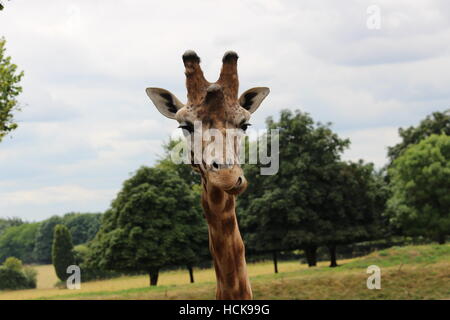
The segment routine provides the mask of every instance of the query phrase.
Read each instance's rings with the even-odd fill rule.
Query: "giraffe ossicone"
[[[192,157],[191,166],[200,173],[203,188],[201,200],[208,226],[210,252],[212,256],[217,280],[216,299],[252,299],[252,293],[245,260],[245,249],[239,229],[236,217],[235,206],[236,196],[246,190],[247,182],[240,166],[239,155],[239,142],[230,144],[223,143],[223,152],[214,152],[206,160],[203,156],[205,150],[211,142],[211,134],[208,130],[213,130],[215,136],[222,135],[223,141],[227,141],[228,132],[245,131],[248,125],[251,114],[255,112],[269,92],[267,87],[258,87],[247,90],[238,98],[239,83],[237,69],[238,55],[233,51],[227,51],[224,55],[222,61],[222,68],[218,80],[213,83],[207,81],[200,66],[200,59],[194,51],[188,50],[183,54],[182,58],[185,68],[187,95],[187,101],[185,105],[169,91],[159,88],[146,88],[147,94],[160,112],[165,116],[178,121],[185,134],[187,140],[193,143],[200,140],[193,147],[201,149],[201,159]],[[232,140],[239,140],[242,136],[234,133]],[[198,133],[202,132],[199,138]]]

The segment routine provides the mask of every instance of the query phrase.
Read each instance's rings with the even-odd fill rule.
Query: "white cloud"
[[[345,160],[358,161],[359,159],[363,159],[368,162],[373,162],[377,168],[380,168],[387,164],[387,147],[392,146],[401,141],[398,135],[398,127],[378,127],[380,128],[358,130],[343,132],[340,133],[341,137],[351,139],[351,145],[349,149],[345,151],[342,159]]]
[[[85,188],[75,185],[58,185],[56,186],[50,186],[33,189],[22,189],[18,191],[6,192],[0,193],[0,212],[3,217],[19,216],[28,220],[42,220],[54,214],[58,214],[70,212],[101,211],[106,210],[111,200],[115,197],[117,190],[111,189]]]
[[[58,186],[53,186],[36,189],[27,189],[19,191],[3,193],[0,196],[0,201],[4,207],[8,207],[8,205],[13,205],[25,203],[32,205],[43,205],[56,203],[63,203],[70,202],[74,204],[78,202],[89,202],[101,200],[102,201],[110,199],[112,194],[114,194],[114,190],[106,190],[88,189],[73,185],[62,185]]]

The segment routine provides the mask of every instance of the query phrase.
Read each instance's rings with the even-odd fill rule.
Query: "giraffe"
[[[269,88],[263,87],[258,87],[247,90],[238,99],[238,90],[239,84],[237,70],[238,55],[232,51],[227,52],[223,55],[221,72],[219,78],[215,83],[211,83],[206,80],[200,66],[200,59],[194,51],[189,50],[184,53],[182,57],[185,68],[187,95],[187,104],[183,103],[169,91],[159,88],[147,88],[146,92],[160,113],[167,117],[178,121],[187,139],[194,137],[197,131],[201,130],[215,129],[226,139],[228,128],[244,132],[250,124],[249,120],[251,115],[260,105],[269,92]],[[202,159],[195,162],[195,156],[191,153],[192,166],[194,170],[200,173],[202,186],[201,203],[208,226],[209,246],[216,275],[216,299],[252,299],[252,291],[247,272],[245,256],[245,247],[238,226],[235,209],[236,197],[246,189],[247,183],[240,166],[238,155],[240,148],[236,147],[231,150],[232,154],[232,161],[227,161],[222,158],[216,158],[210,161]],[[202,155],[207,142],[202,135]],[[199,127],[193,123],[200,123]]]

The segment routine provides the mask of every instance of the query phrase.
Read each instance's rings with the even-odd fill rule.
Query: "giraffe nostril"
[[[242,183],[242,177],[239,177],[236,184],[236,187],[241,185]]]
[[[219,169],[219,164],[218,166],[217,162],[214,161],[212,164],[212,167],[215,169]]]

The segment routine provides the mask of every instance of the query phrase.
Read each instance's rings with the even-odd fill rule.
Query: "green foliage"
[[[87,245],[82,244],[74,247],[73,253],[74,253],[75,262],[78,266],[79,265],[85,261],[89,253],[89,249]]]
[[[8,269],[4,267],[0,267],[0,290],[17,290],[30,288],[28,280],[23,272],[18,272],[14,270]]]
[[[121,276],[121,273],[109,270],[101,269],[91,264],[87,263],[89,258],[90,250],[89,246],[85,244],[81,244],[74,247],[74,254],[75,264],[79,266],[81,270],[82,278],[83,281],[90,281],[103,279],[107,279],[116,277]]]
[[[158,168],[141,167],[134,176],[124,182],[123,187],[112,204],[111,209],[104,214],[101,228],[95,239],[90,245],[91,250],[87,264],[93,268],[115,270],[121,272],[147,272],[155,274],[161,267],[181,263],[186,264],[196,259],[195,243],[199,233],[207,237],[206,229],[202,217],[199,212],[197,195],[191,189],[174,171]]]
[[[200,185],[201,182],[200,175],[192,169],[191,165],[182,163],[178,164],[174,163],[171,158],[171,154],[172,150],[177,150],[175,147],[181,144],[181,145],[186,146],[185,140],[179,139],[169,139],[168,143],[163,144],[164,154],[162,158],[158,162],[156,166],[163,169],[175,171],[178,175],[181,178],[190,186],[195,186]]]
[[[191,189],[194,198],[199,200],[194,202],[191,209],[196,213],[192,218],[187,215],[185,221],[180,221],[175,226],[176,231],[173,243],[175,249],[180,246],[179,252],[174,254],[171,260],[171,264],[179,266],[184,264],[189,267],[191,267],[203,261],[211,259],[208,244],[208,234],[206,221],[203,217],[203,209],[201,208],[200,201],[201,196],[200,175],[192,169],[191,165],[182,163],[178,165],[172,161],[170,154],[175,147],[180,144],[187,144],[183,139],[174,140],[170,139],[163,147],[165,152],[164,156],[159,160],[156,167],[164,170],[168,170],[179,176]],[[177,247],[176,243],[176,233],[188,234],[190,236],[184,238],[190,243],[183,243]]]
[[[26,263],[29,263],[33,261],[33,251],[36,235],[40,225],[39,223],[23,223],[23,224],[10,227],[5,230],[0,236],[0,262],[11,256],[17,257]]]
[[[340,155],[349,144],[348,140],[340,139],[330,128],[330,124],[315,123],[309,115],[299,112],[282,111],[278,123],[268,118],[267,125],[268,129],[280,129],[279,153],[280,163],[279,173],[272,176],[260,176],[259,166],[245,164],[244,168],[249,184],[247,191],[238,199],[240,222],[249,252],[267,253],[298,249],[304,249],[309,265],[315,265],[317,247],[325,245],[334,251],[337,245],[347,244],[376,238],[386,234],[385,222],[382,217],[388,193],[382,174],[375,172],[372,164],[341,162]]]
[[[4,231],[10,227],[20,225],[24,223],[20,218],[9,218],[3,219],[5,218],[0,218],[0,237]]]
[[[93,213],[69,213],[61,217],[57,215],[43,221],[36,237],[34,252],[34,260],[39,263],[47,264],[52,262],[51,251],[52,249],[54,227],[58,224],[63,224],[67,226],[72,236],[72,240],[74,245],[82,244],[92,240],[100,228],[101,214]]]
[[[18,102],[15,98],[22,92],[22,88],[19,84],[24,74],[23,72],[17,72],[17,66],[11,62],[11,57],[6,56],[5,49],[5,45],[6,41],[0,37],[0,143],[2,138],[11,131],[17,128],[17,123],[14,122],[13,113],[18,110]]]
[[[309,115],[296,110],[295,114],[286,110],[281,112],[280,119],[277,123],[270,118],[266,121],[268,129],[280,129],[279,138],[280,152],[279,156],[280,166],[278,174],[270,176],[260,176],[258,168],[245,167],[245,172],[250,184],[248,189],[239,200],[239,205],[242,210],[241,219],[243,228],[246,232],[244,235],[250,249],[261,250],[269,250],[295,249],[307,246],[315,246],[326,241],[324,230],[329,230],[330,222],[326,220],[323,212],[324,204],[327,200],[329,189],[340,154],[348,145],[350,141],[341,139],[330,129],[330,124],[315,123]]]
[[[450,227],[450,140],[450,136],[443,134],[439,135],[433,135],[406,149],[393,163],[390,169],[392,196],[388,203],[391,222],[401,227],[405,233],[413,235],[423,235],[437,239],[441,243],[445,242],[445,236],[449,233]]]
[[[450,109],[443,112],[435,112],[423,119],[417,127],[410,127],[406,129],[400,128],[399,130],[399,134],[402,139],[402,141],[396,145],[388,148],[388,156],[390,159],[391,163],[396,159],[410,146],[418,143],[422,140],[433,134],[442,134],[450,135]]]
[[[325,243],[329,245],[346,244],[370,240],[382,237],[386,232],[385,228],[386,224],[382,217],[387,199],[387,187],[382,176],[378,175],[374,170],[373,163],[365,164],[361,159],[358,163],[346,162],[341,162],[336,164],[336,169],[331,173],[332,177],[328,186],[328,194],[322,206],[322,217],[326,219],[328,223],[323,228]]]
[[[1,267],[0,265],[0,290],[18,290],[23,289],[36,288],[36,271],[30,268],[23,268],[22,261],[14,257],[9,257]]]
[[[305,269],[297,263],[287,262],[280,262],[280,274],[268,274],[272,268],[265,262],[259,263],[249,266],[251,277],[252,289],[255,299],[283,299],[287,300],[298,299],[317,299],[370,300],[377,299],[410,300],[414,299],[423,300],[448,299],[449,294],[448,279],[450,244],[445,245],[394,247],[390,249],[375,252],[365,257],[351,259],[340,267],[331,269],[323,265],[313,269]],[[113,288],[106,286],[98,287],[94,292],[87,290],[74,290],[56,295],[53,291],[36,291],[34,298],[45,299],[126,299],[137,300],[168,299],[166,298],[192,300],[205,299],[214,299],[215,289],[215,283],[205,279],[199,284],[182,284],[166,285],[158,287],[145,287],[133,288],[129,287]],[[365,284],[368,276],[367,267],[374,264],[382,268],[382,290],[368,290]],[[180,272],[170,272],[167,278],[180,277]],[[204,270],[204,274],[213,275],[214,269]],[[112,279],[111,284],[117,282]]]
[[[42,222],[40,226],[36,236],[34,250],[33,252],[34,260],[39,263],[46,264],[52,263],[52,247],[54,231],[55,226],[63,223],[62,217],[57,216],[52,216],[52,217]]]
[[[36,288],[37,282],[37,276],[38,272],[34,269],[31,267],[27,266],[23,268],[23,272],[28,281],[29,287],[32,288]]]
[[[72,239],[69,231],[67,227],[63,225],[56,225],[54,231],[53,243],[52,248],[52,260],[55,270],[56,274],[61,281],[66,281],[69,275],[67,273],[67,267],[71,265],[75,264],[75,256],[74,258]]]
[[[11,270],[17,271],[21,271],[23,268],[23,266],[22,261],[14,257],[8,257],[3,264],[4,267]]]
[[[1,12],[4,8],[4,6],[3,1],[0,1],[0,10]]]
[[[62,219],[62,223],[67,226],[72,236],[73,245],[77,245],[86,243],[94,238],[100,227],[101,221],[101,214],[97,213],[69,213],[64,215]]]
[[[450,253],[450,245],[438,245],[405,246],[394,246],[390,248],[374,252],[366,256],[358,258],[351,262],[342,266],[342,269],[366,268],[370,265],[376,265],[380,267],[387,267],[405,264],[405,265],[414,264],[425,264],[430,265],[439,262],[449,261]]]

